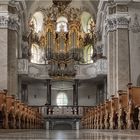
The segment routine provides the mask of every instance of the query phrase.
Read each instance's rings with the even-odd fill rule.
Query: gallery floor
[[[40,130],[0,130],[0,140],[140,140],[140,131],[128,131],[130,130],[122,131],[118,131],[112,130],[114,131],[104,130],[81,130],[77,131],[71,130],[57,130],[52,131]]]

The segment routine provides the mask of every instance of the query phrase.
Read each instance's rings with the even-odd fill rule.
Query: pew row
[[[81,120],[82,128],[87,129],[139,129],[140,121],[140,87],[134,87],[130,82],[127,86],[127,91],[119,90],[116,96],[111,96],[110,99],[107,100],[101,104],[94,107],[93,107],[86,112]]]
[[[7,91],[5,89],[4,91],[0,91],[0,128],[3,129],[39,129],[43,128],[43,116],[39,113],[39,109],[38,108],[34,108],[27,105],[23,103],[19,100],[18,100],[14,98],[16,97],[7,95]]]

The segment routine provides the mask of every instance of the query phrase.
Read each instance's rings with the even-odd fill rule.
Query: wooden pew
[[[100,123],[101,129],[105,129],[105,104],[102,104],[101,107],[101,114]]]
[[[21,112],[20,108],[20,104],[21,104],[20,100],[15,100],[15,127],[16,129],[20,129],[21,128],[20,124],[21,126],[21,113],[20,110]]]
[[[21,125],[21,129],[25,129],[25,104],[23,103],[21,103],[20,106],[21,118],[20,116],[21,121],[20,119]]]
[[[94,125],[95,113],[95,107],[92,108],[91,118],[92,122],[91,120],[92,125],[91,129],[94,129]]]
[[[119,100],[119,104],[118,108],[119,106],[118,119],[118,128],[121,129],[126,129],[128,125],[128,121],[127,118],[128,114],[127,116],[129,109],[129,98],[127,92],[125,91],[120,90],[119,92],[118,90]]]
[[[128,122],[128,128],[134,129],[138,129],[139,123],[140,120],[139,120],[140,104],[140,87],[134,87],[130,82],[127,86],[128,90],[127,90],[129,97],[129,107]]]
[[[110,128],[113,129],[118,129],[118,119],[119,105],[119,101],[118,97],[112,96],[111,99],[111,124]]]
[[[94,129],[97,129],[98,118],[97,111],[97,105],[94,110],[95,117],[94,118]]]
[[[7,112],[6,100],[6,96],[7,92],[6,90],[4,91],[0,91],[0,128],[7,128],[8,126],[6,118]]]
[[[108,129],[110,128],[110,123],[111,119],[110,121],[111,113],[111,101],[109,100],[107,100],[105,104],[105,128]]]
[[[12,96],[6,96],[6,101],[7,109],[7,113],[6,117],[7,117],[8,128],[13,129],[15,128],[15,98]]]
[[[101,125],[100,123],[101,121],[101,108],[99,104],[97,107],[97,129],[100,129]]]

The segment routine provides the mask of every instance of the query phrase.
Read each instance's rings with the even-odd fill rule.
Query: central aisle
[[[54,131],[36,130],[0,130],[0,140],[140,140],[140,131],[118,131],[98,130],[78,130],[80,131],[69,130],[65,131],[61,130]]]

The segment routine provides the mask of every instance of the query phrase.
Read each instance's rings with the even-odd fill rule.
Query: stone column
[[[18,85],[17,81],[18,83],[17,74],[18,74],[17,71],[17,47],[18,38],[16,30],[8,29],[8,93],[12,95],[17,95],[17,83]]]
[[[107,65],[108,69],[107,74],[107,98],[111,98],[110,97],[113,93],[113,47],[114,49],[113,44],[114,46],[113,41],[114,29],[115,31],[114,27],[114,23],[113,19],[108,19],[107,22],[106,31],[107,29],[107,61],[108,61]]]
[[[80,125],[79,121],[76,121],[76,130],[79,130],[80,126]]]
[[[129,52],[130,54],[129,45],[129,32],[128,30],[129,24],[128,9],[127,5],[123,4],[115,4],[115,5],[109,8],[108,15],[106,19],[107,23],[106,25],[108,42],[108,75],[107,79],[108,87],[108,97],[109,99],[110,95],[117,95],[117,91],[120,90],[124,90],[126,89],[126,85],[130,82],[130,59]]]
[[[49,130],[49,121],[46,121],[46,130]]]
[[[130,63],[129,52],[130,54],[129,46],[130,48],[129,43],[129,33],[128,29],[129,25],[129,19],[124,15],[120,16],[119,15],[116,19],[116,29],[117,27],[116,32],[116,91],[121,90],[126,90],[126,86],[130,81],[130,66],[129,68]]]
[[[78,106],[78,88],[79,80],[76,79],[74,84],[73,87],[73,104],[74,106]]]
[[[75,104],[75,83],[73,86],[73,107]]]
[[[116,29],[113,33],[113,90],[112,95],[116,95],[117,94],[116,87]]]
[[[75,105],[78,106],[78,88],[79,80],[76,79],[75,82]]]
[[[51,105],[51,90],[50,79],[47,79],[46,83],[47,81],[47,96],[46,99],[47,97],[46,102],[47,105]]]
[[[52,90],[51,89],[52,85],[50,83],[49,88],[50,92],[49,101],[50,105],[51,105],[52,97],[51,99],[52,91],[51,93]]]
[[[7,56],[8,52],[8,45],[7,43],[8,39],[7,35],[8,37],[8,30],[7,32],[8,24],[7,26],[8,22],[7,24],[8,16],[7,12],[8,10],[8,6],[7,4],[3,4],[3,6],[1,3],[0,10],[1,12],[2,10],[0,18],[0,36],[1,34],[0,39],[0,89],[8,89],[8,81],[7,83],[8,75],[8,60]]]
[[[17,76],[18,78],[17,71],[17,61],[18,43],[18,33],[19,29],[18,18],[18,10],[16,6],[5,2],[4,4],[1,4],[1,9],[2,13],[0,17],[0,26],[1,38],[0,36],[1,43],[0,47],[1,51],[0,56],[0,61],[2,61],[0,64],[0,69],[1,67],[0,74],[1,72],[0,81],[0,85],[2,89],[8,89],[8,94],[10,95],[14,95],[16,96],[18,91],[17,90],[17,85],[18,81]]]

